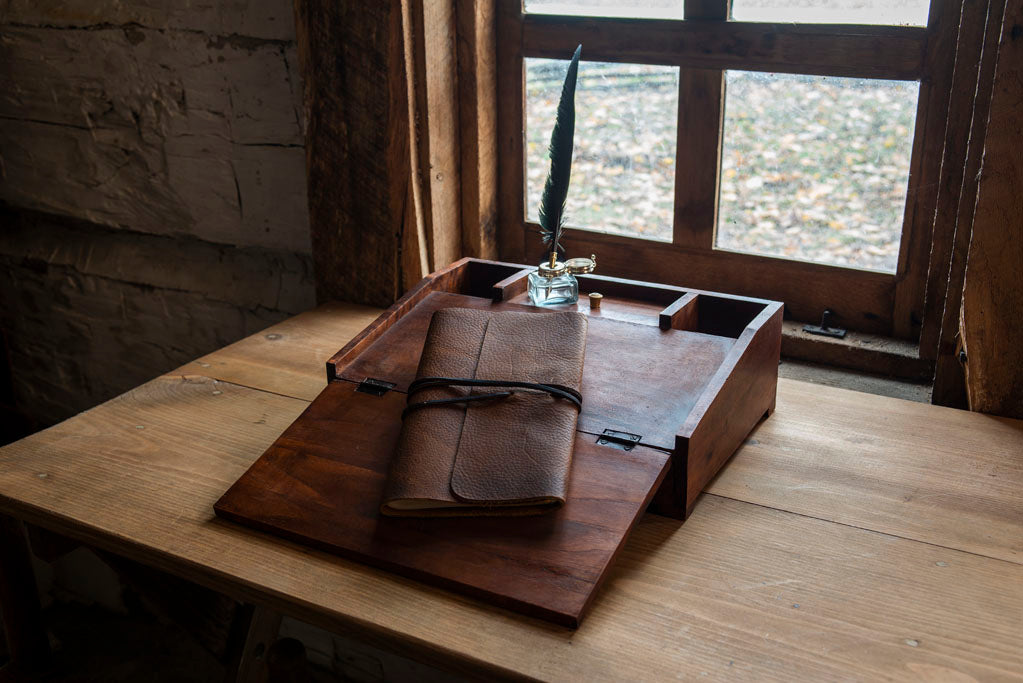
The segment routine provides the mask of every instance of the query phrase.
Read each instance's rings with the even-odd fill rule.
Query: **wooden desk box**
[[[554,514],[527,518],[406,519],[381,517],[378,511],[387,470],[397,440],[406,391],[414,376],[433,311],[449,307],[545,312],[528,304],[525,292],[529,266],[465,259],[427,277],[327,362],[328,387],[217,503],[217,515],[516,610],[569,626],[577,626],[620,546],[644,509],[684,521],[699,494],[756,424],[774,409],[781,334],[782,305],[775,302],[592,275],[580,276],[581,301],[572,307],[590,315],[582,388],[583,397],[566,505]],[[585,295],[594,290],[605,295],[600,311],[589,311]]]

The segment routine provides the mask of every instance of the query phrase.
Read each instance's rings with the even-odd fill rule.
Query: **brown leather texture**
[[[404,419],[381,507],[382,514],[399,516],[524,515],[555,509],[564,503],[579,409],[570,401],[532,390],[514,389],[512,395],[502,399],[435,405],[409,412]],[[449,377],[556,384],[580,390],[586,338],[587,316],[569,311],[540,314],[447,308],[433,314],[416,377]],[[410,403],[501,391],[491,387],[444,387],[423,389],[410,397]]]

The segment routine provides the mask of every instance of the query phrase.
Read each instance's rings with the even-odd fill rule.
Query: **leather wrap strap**
[[[488,387],[518,389],[537,392],[545,392],[556,398],[566,399],[574,404],[581,411],[581,393],[567,386],[509,380],[489,380],[466,378],[434,377],[423,377],[412,382],[409,386],[407,395],[410,400],[416,392],[431,388],[460,386],[475,387]],[[426,407],[446,404],[467,403],[473,401],[502,399],[514,395],[515,391],[508,390],[481,394],[468,394],[463,396],[408,403],[402,414],[403,419],[409,412]]]

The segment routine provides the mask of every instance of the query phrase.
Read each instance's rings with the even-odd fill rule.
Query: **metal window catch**
[[[825,309],[823,312],[820,325],[813,325],[807,324],[803,326],[803,331],[812,334],[837,338],[841,339],[845,337],[847,333],[846,329],[828,326],[832,312],[830,309]]]
[[[609,429],[605,429],[602,435],[597,438],[597,444],[611,447],[626,451],[630,451],[641,441],[641,436],[634,434]]]
[[[369,394],[376,396],[382,396],[395,387],[395,383],[373,378],[366,378],[357,386],[356,391]]]

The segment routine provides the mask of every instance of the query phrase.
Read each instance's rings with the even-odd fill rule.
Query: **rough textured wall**
[[[291,0],[0,0],[0,277],[0,320],[12,365],[13,392],[18,410],[40,425],[59,420],[208,351],[313,305],[299,80]]]

